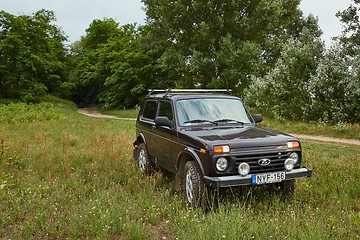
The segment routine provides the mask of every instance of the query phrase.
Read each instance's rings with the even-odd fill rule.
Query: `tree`
[[[104,86],[104,90],[100,95],[99,101],[107,108],[126,108],[133,107],[141,102],[141,97],[143,96],[150,84],[152,79],[151,73],[152,69],[149,58],[141,48],[140,39],[140,31],[136,29],[135,25],[128,24],[121,27],[118,35],[112,38],[102,47],[99,59],[101,63],[106,63],[109,67],[110,73],[105,80]]]
[[[351,55],[358,55],[360,46],[360,0],[353,0],[353,4],[352,4],[345,10],[341,12],[338,12],[336,16],[338,17],[343,24],[343,32],[342,36],[339,37],[340,41],[343,45],[347,52]]]
[[[326,53],[318,67],[316,72],[310,80],[309,89],[311,96],[311,104],[308,105],[308,114],[307,119],[312,120],[320,120],[333,123],[346,122],[360,122],[360,86],[359,69],[352,68],[348,58],[344,53],[343,48],[339,43],[331,47]],[[356,61],[360,61],[360,57],[356,57]]]
[[[156,53],[159,72],[166,72],[165,76],[171,79],[177,86],[196,87],[223,87],[236,88],[240,94],[249,83],[251,75],[264,74],[268,65],[272,66],[280,54],[281,46],[283,42],[290,38],[294,27],[294,21],[300,17],[301,13],[298,7],[300,0],[257,0],[253,1],[241,0],[234,1],[182,0],[173,1],[155,0],[143,0],[146,10],[149,33],[146,37],[148,46]]]
[[[354,0],[350,7],[343,11],[336,14],[343,24],[343,34],[335,39],[339,40],[326,52],[325,56],[319,65],[315,75],[312,78],[309,86],[312,98],[311,105],[309,105],[309,119],[320,119],[324,121],[336,123],[341,122],[360,122],[360,116],[360,56],[360,0]]]
[[[306,116],[306,112],[311,101],[311,97],[309,89],[309,83],[311,78],[316,72],[319,63],[323,55],[324,43],[309,30],[305,28],[297,39],[290,39],[284,46],[281,56],[277,61],[275,67],[262,78],[256,78],[250,87],[246,97],[246,101],[248,105],[270,116],[283,119],[304,119]]]
[[[0,14],[0,98],[14,98],[26,101],[36,101],[41,96],[47,93],[56,93],[60,91],[60,86],[65,79],[66,65],[65,57],[66,53],[63,43],[66,39],[61,30],[56,26],[51,23],[57,19],[52,11],[41,10],[30,16],[23,15],[15,16],[1,10]]]
[[[101,49],[112,37],[117,36],[119,32],[118,23],[111,19],[104,18],[103,20],[94,20],[86,30],[86,35],[81,38],[80,42],[73,46],[73,59],[77,59],[79,61],[76,65],[76,69],[72,78],[77,78],[78,84],[77,82],[76,92],[73,97],[75,101],[81,105],[86,105],[100,102],[99,101],[99,95],[103,90],[105,79],[111,74],[109,68],[105,62],[101,62],[99,61]]]
[[[308,120],[318,120],[332,123],[353,122],[360,122],[360,74],[360,53],[360,33],[359,29],[360,25],[359,16],[360,9],[359,4],[360,0],[354,0],[354,4],[342,12],[338,12],[337,15],[343,24],[343,31],[341,36],[335,38],[336,42],[326,51],[323,58],[319,59],[319,63],[315,72],[311,77],[308,83],[308,90],[309,102],[304,109],[304,118]]]
[[[87,35],[82,38],[81,41],[73,45],[73,61],[78,61],[75,73],[72,79],[78,77],[77,89],[75,97],[75,101],[81,105],[96,104],[100,103],[106,108],[112,108],[133,107],[141,101],[141,96],[144,95],[152,80],[152,71],[151,60],[141,47],[141,30],[132,24],[121,26],[112,19],[105,19],[101,20],[94,20],[86,31]]]

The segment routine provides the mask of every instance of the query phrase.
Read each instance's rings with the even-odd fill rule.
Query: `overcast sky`
[[[122,25],[129,23],[145,24],[145,14],[143,10],[143,5],[140,0],[50,0],[0,0],[0,9],[5,11],[14,15],[24,14],[29,15],[43,8],[55,12],[57,19],[56,25],[62,28],[62,29],[69,38],[70,43],[80,39],[80,36],[85,35],[85,30],[94,19],[112,18]],[[352,0],[302,0],[300,7],[306,17],[311,14],[319,18],[319,24],[324,33],[323,38],[329,46],[332,37],[338,36],[341,32],[341,25],[335,14],[339,11],[343,10],[350,6]]]

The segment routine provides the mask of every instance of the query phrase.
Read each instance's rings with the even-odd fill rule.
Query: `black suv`
[[[184,190],[187,202],[192,206],[199,206],[207,202],[208,190],[246,185],[276,184],[278,188],[287,193],[293,193],[295,185],[295,178],[312,176],[312,169],[300,167],[302,159],[301,148],[299,140],[289,135],[260,127],[255,124],[262,121],[262,116],[258,114],[251,116],[239,98],[231,95],[231,90],[184,90],[150,90],[141,107],[136,124],[136,139],[133,143],[134,147],[134,156],[141,171],[150,174],[156,166],[175,174],[175,185],[177,190]]]

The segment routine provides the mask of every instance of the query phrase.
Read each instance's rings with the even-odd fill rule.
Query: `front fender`
[[[133,153],[133,158],[137,160],[137,159],[138,155],[137,157],[138,146],[142,143],[144,143],[146,145],[147,143],[145,138],[143,134],[141,133],[137,136],[136,140],[133,141],[133,148],[134,146]]]
[[[179,167],[180,164],[183,159],[187,159],[187,157],[191,157],[193,159],[197,162],[200,169],[203,175],[205,175],[205,173],[203,165],[200,158],[197,153],[196,150],[190,147],[185,147],[185,148],[179,155],[177,159],[177,166]]]
[[[147,145],[147,142],[143,133],[139,133],[139,136],[138,134],[136,141],[135,139],[135,144],[138,145],[142,142],[143,143],[146,145]]]

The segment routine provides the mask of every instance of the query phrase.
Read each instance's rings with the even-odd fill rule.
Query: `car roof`
[[[239,99],[238,97],[226,95],[218,94],[185,94],[187,95],[181,94],[155,94],[157,95],[153,95],[147,96],[147,99],[155,98],[156,99],[168,99],[179,100],[186,99],[203,98],[218,98],[235,99]]]
[[[149,92],[146,98],[149,99],[153,98],[158,99],[169,99],[178,100],[183,99],[204,98],[220,98],[235,99],[239,99],[239,98],[231,95],[231,90],[225,89],[168,89],[164,90],[149,90]]]

